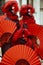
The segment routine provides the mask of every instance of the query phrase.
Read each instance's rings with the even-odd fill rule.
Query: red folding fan
[[[39,53],[41,58],[43,59],[43,27],[39,25],[35,24],[30,24],[29,26],[29,30],[33,36],[34,34],[39,40],[38,44],[39,42],[39,44],[37,52]],[[37,49],[37,46],[36,47]]]
[[[8,33],[12,33],[16,30],[17,26],[16,28],[16,23],[10,20],[4,20],[0,21],[0,38],[2,34],[3,36],[3,33],[10,32]]]
[[[34,51],[29,47],[25,45],[18,45],[14,46],[7,51],[4,55],[2,59],[2,63],[8,65],[41,65],[39,58],[35,52],[36,51]]]
[[[2,12],[6,13],[8,18],[10,18],[12,20],[17,20],[18,18],[17,14],[18,10],[19,10],[17,1],[8,1],[8,2],[4,4],[2,8]]]
[[[0,21],[3,21],[1,20],[6,18],[6,14],[0,16]]]
[[[38,48],[37,52],[38,52],[40,57],[41,57],[42,60],[43,58],[43,27],[37,35],[38,41]],[[36,48],[37,48],[37,47],[36,46]]]
[[[30,24],[29,23],[28,28],[32,35],[36,35],[36,37],[38,33],[39,35],[39,33],[43,27],[37,24]]]
[[[0,62],[0,65],[6,65],[4,64]]]

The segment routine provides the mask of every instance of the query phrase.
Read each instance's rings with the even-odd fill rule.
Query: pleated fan
[[[0,21],[3,21],[1,20],[6,18],[6,14],[0,16]]]
[[[7,51],[4,55],[2,59],[2,63],[8,65],[41,65],[39,58],[37,55],[37,53],[31,49],[31,48],[25,45],[18,45],[14,46]]]
[[[6,50],[10,48],[11,46],[12,45],[8,42],[13,33],[16,29],[17,27],[16,28],[16,23],[12,22],[14,21],[8,20],[4,20],[4,18],[1,22],[0,20],[0,47],[2,47],[2,54],[4,54]]]
[[[43,29],[41,29],[37,36],[39,40],[38,42],[39,46],[37,47],[39,47],[37,51],[38,51],[39,55],[41,58],[42,60],[43,58]]]
[[[2,34],[6,32],[12,33],[16,30],[17,26],[16,28],[16,23],[10,20],[4,20],[0,21],[0,33],[1,31],[0,38]]]
[[[29,27],[29,29],[32,35],[34,35],[39,39],[38,44],[39,42],[38,50],[37,51],[42,59],[43,59],[43,27],[39,25],[35,24],[30,24]],[[36,46],[36,48],[37,48],[37,47]]]
[[[4,64],[0,62],[0,65],[6,65]]]
[[[40,32],[43,27],[41,25],[35,24],[29,24],[28,28],[32,35],[36,35]]]

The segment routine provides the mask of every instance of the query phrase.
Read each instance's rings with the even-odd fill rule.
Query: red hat
[[[28,13],[32,14],[35,13],[35,9],[29,4],[27,5],[28,9]]]
[[[18,18],[19,17],[15,14],[17,13],[19,9],[18,8],[18,3],[15,1],[9,1],[2,7],[2,11],[7,14],[8,17],[13,20],[17,20]]]
[[[17,13],[18,9],[18,3],[15,1],[9,1],[2,7],[2,11],[5,13],[9,12],[10,9],[14,11],[14,13]]]
[[[23,5],[22,7],[21,5],[20,14],[21,16],[27,14],[28,13],[32,14],[35,13],[35,9],[30,5]]]
[[[21,16],[27,14],[28,10],[27,12],[27,5],[22,5],[24,6],[21,6],[20,10],[20,14]]]

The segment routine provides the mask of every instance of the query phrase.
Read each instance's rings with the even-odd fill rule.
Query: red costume
[[[34,18],[32,14],[35,12],[34,8],[30,5],[23,5],[20,10],[20,15],[24,17],[22,18],[24,19],[20,20],[21,24],[21,26],[20,30],[16,30],[18,31],[13,35],[12,41],[13,40],[12,42],[16,44],[15,41],[17,41],[21,36],[21,39],[24,35],[25,41],[27,37],[25,37],[26,35],[29,36],[31,35],[30,31],[28,31],[28,27],[30,26],[28,26],[31,22],[31,24],[34,23],[35,23],[35,22]],[[31,40],[29,39],[28,38],[27,44],[28,45],[29,45],[28,42]],[[31,44],[32,46],[32,42],[30,42],[30,46]],[[27,14],[30,13],[30,15]],[[24,33],[21,32],[25,31],[24,32]],[[30,10],[29,12],[27,11]],[[19,39],[19,41],[20,41],[20,40]]]
[[[2,12],[6,13],[7,17],[11,19],[12,20],[17,20],[18,18],[19,17],[15,14],[18,12],[18,3],[15,1],[8,1],[2,8]]]
[[[17,13],[19,9],[18,8],[18,3],[15,1],[8,1],[7,4],[6,2],[2,8],[3,13],[7,14],[6,15],[5,19],[4,17],[2,21],[0,21],[0,29],[1,27],[0,32],[1,36],[0,34],[1,38],[1,42],[0,43],[2,44],[0,44],[2,47],[2,52],[3,50],[2,54],[3,53],[9,48],[10,48],[11,44],[10,44],[8,39],[13,35],[10,35],[9,37],[9,34],[13,34],[14,33],[17,28],[18,30],[19,24],[18,25],[19,22]],[[6,33],[7,35],[7,36],[5,35]],[[3,38],[3,36],[4,36],[4,37]],[[7,43],[8,43],[8,44],[7,45]]]
[[[22,19],[24,23],[26,23],[28,25],[32,23],[35,23],[35,19],[34,18],[33,13],[35,13],[35,12],[34,8],[30,5],[23,5],[20,10],[20,16],[23,16],[23,19]]]

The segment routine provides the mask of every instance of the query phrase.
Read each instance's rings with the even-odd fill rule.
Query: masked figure
[[[21,6],[20,13],[21,18],[22,16],[23,23],[27,24],[28,25],[36,22],[35,21],[33,14],[35,13],[35,9],[30,5],[28,4],[29,5],[25,5]]]
[[[0,20],[0,46],[2,46],[2,51],[3,53],[1,54],[5,54],[4,53],[7,49],[11,47],[11,42],[10,44],[8,39],[13,36],[11,35],[20,27],[17,13],[19,9],[18,7],[18,3],[15,1],[8,1],[8,2],[4,4],[2,8],[2,12],[6,14],[6,15],[5,19],[3,15],[3,20]],[[10,34],[10,35],[9,36],[9,34]]]

